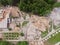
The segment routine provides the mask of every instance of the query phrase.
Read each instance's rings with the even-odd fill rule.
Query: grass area
[[[0,41],[0,45],[15,45],[11,43],[6,41]]]
[[[48,41],[50,43],[54,44],[58,42],[60,42],[60,33],[56,34],[56,35],[51,37]]]
[[[44,37],[48,34],[48,30],[44,31],[46,32],[42,32],[41,36]]]
[[[30,44],[26,41],[21,41],[16,44],[18,45],[28,45]]]
[[[0,45],[13,45],[15,44],[7,41],[0,41]],[[28,45],[30,44],[26,41],[19,41],[19,43],[18,41],[16,45]]]

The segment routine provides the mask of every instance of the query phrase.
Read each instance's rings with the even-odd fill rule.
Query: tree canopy
[[[0,3],[5,6],[7,5],[16,6],[19,2],[21,0],[0,0]]]
[[[20,10],[24,11],[25,12],[33,13],[34,14],[39,14],[37,15],[42,16],[49,13],[53,8],[53,4],[54,5],[56,1],[54,0],[0,0],[0,3],[5,6],[7,5],[16,6],[20,8]]]
[[[18,6],[20,9],[21,10],[26,11],[24,12],[29,12],[40,15],[40,16],[45,15],[45,14],[50,12],[51,9],[53,9],[53,5],[55,2],[55,0],[20,0],[20,4],[19,2]]]

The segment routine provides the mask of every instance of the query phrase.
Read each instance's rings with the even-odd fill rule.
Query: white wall
[[[9,18],[9,12],[6,16],[6,18],[1,21],[0,22],[0,28],[7,28],[7,18]]]

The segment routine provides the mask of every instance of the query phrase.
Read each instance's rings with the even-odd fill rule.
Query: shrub
[[[20,23],[15,26],[17,27],[21,27],[21,24]]]
[[[24,33],[22,32],[19,34],[22,36],[24,36]]]
[[[12,29],[12,28],[8,28],[10,32]]]
[[[20,27],[20,25],[16,25],[16,27]]]

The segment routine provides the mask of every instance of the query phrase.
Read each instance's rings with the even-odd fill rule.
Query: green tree
[[[53,5],[54,5],[54,2],[55,4],[57,0],[43,0],[46,1],[48,4]]]
[[[5,6],[8,5],[13,5],[13,6],[18,4],[20,0],[0,0],[0,3]]]
[[[0,0],[0,3],[5,6],[6,5],[8,4],[7,1],[8,0]]]
[[[8,5],[12,5],[13,4],[13,0],[6,0],[8,4]]]
[[[0,0],[0,3],[5,6],[8,5],[12,5],[13,4],[13,0]]]
[[[26,12],[30,12],[35,14],[39,14],[40,16],[45,15],[45,14],[50,12],[51,10],[52,8],[53,10],[53,5],[51,5],[55,3],[55,1],[49,0],[50,1],[44,0],[20,0],[20,4],[19,2],[18,6],[20,9],[21,10]]]

